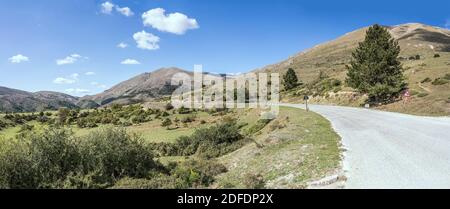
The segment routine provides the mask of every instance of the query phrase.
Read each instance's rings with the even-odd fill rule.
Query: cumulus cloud
[[[12,63],[18,63],[25,62],[29,61],[29,58],[28,57],[21,54],[19,54],[14,56],[13,56],[9,58],[9,61]]]
[[[159,49],[159,45],[158,44],[160,40],[160,38],[150,33],[144,32],[146,31],[142,31],[134,34],[133,37],[137,44],[137,47],[142,49],[151,50],[155,50]]]
[[[117,47],[120,48],[126,48],[129,46],[125,43],[122,42],[118,44]]]
[[[108,1],[101,4],[101,12],[105,14],[111,14],[112,11],[115,5]]]
[[[86,72],[85,75],[87,76],[91,76],[96,74],[97,73],[93,72],[89,71],[91,72]]]
[[[176,13],[165,14],[165,10],[161,8],[156,8],[150,10],[146,12],[142,15],[144,26],[150,26],[160,31],[172,33],[179,35],[184,34],[187,30],[200,28],[196,20],[185,15],[181,13],[176,12]]]
[[[116,6],[116,11],[127,17],[129,17],[133,15],[134,15],[134,14],[129,7],[122,7],[122,8],[118,6]]]
[[[121,64],[128,65],[136,65],[141,64],[140,62],[134,59],[125,59],[127,60],[123,60],[121,63]]]
[[[86,89],[76,88],[71,88],[64,90],[68,93],[75,94],[83,94],[90,93],[90,91]]]
[[[53,83],[58,84],[72,84],[76,82],[76,80],[74,79],[65,78],[61,77],[56,78],[53,82]]]
[[[119,13],[127,17],[134,15],[133,11],[128,7],[121,7],[112,3],[108,1],[101,4],[101,12],[105,14],[112,14],[114,8]]]
[[[70,55],[62,59],[57,59],[56,62],[57,65],[61,65],[72,64],[79,60],[79,59],[83,57],[82,56],[78,54],[74,54]],[[87,58],[86,56],[85,58]]]
[[[52,83],[59,84],[72,84],[77,82],[79,77],[79,74],[78,73],[74,73],[65,78],[63,77],[58,77],[52,81],[54,82]]]

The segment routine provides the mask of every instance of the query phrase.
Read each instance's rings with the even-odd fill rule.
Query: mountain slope
[[[401,48],[401,57],[409,87],[414,95],[410,102],[405,104],[399,103],[395,103],[379,107],[380,109],[426,115],[450,115],[450,83],[438,85],[434,85],[430,82],[420,83],[425,79],[433,81],[437,79],[443,80],[446,74],[450,74],[450,31],[446,29],[435,27],[417,23],[406,24],[386,27],[392,35],[398,41]],[[329,77],[344,81],[346,76],[347,71],[345,67],[350,61],[352,52],[358,45],[358,43],[364,40],[367,27],[346,34],[332,41],[318,45],[310,49],[290,57],[287,60],[255,70],[257,72],[278,72],[284,74],[288,68],[293,68],[301,80],[306,83],[310,83],[316,80],[321,71]],[[358,95],[351,88],[345,87],[339,92],[330,92],[327,98],[321,97],[316,97],[312,98],[312,102],[320,103],[350,105],[361,105],[354,101],[363,101],[357,99]],[[300,98],[290,95],[286,95],[285,100],[299,100]],[[420,55],[420,60],[409,60],[410,56]],[[435,54],[439,54],[439,57],[435,58]],[[344,98],[339,95],[345,95]]]
[[[77,106],[75,104],[78,98],[65,94],[56,92],[44,91],[33,93],[20,90],[3,87],[0,87],[0,112],[26,112],[39,111],[53,109],[57,109],[61,107],[65,107],[72,108]]]
[[[171,67],[173,68],[162,68],[150,73],[144,73],[118,84],[100,94],[90,96],[82,97],[79,102],[79,106],[94,105],[92,101],[99,105],[105,105],[113,102],[115,103],[128,104],[140,102],[150,101],[171,95],[175,87],[170,85],[172,76],[178,73],[186,73],[190,75],[193,74],[182,69]]]

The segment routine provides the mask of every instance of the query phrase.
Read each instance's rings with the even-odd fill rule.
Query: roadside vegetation
[[[269,147],[261,138],[301,124],[295,119],[293,123],[280,119],[270,120],[259,119],[261,110],[194,110],[183,108],[176,110],[167,105],[163,105],[159,108],[144,108],[139,105],[124,106],[115,105],[91,110],[78,110],[62,109],[52,112],[28,113],[11,113],[0,115],[1,126],[0,135],[0,188],[138,188],[142,189],[165,188],[212,188],[223,187],[223,175],[232,175],[243,168],[232,167],[224,160],[232,156],[241,157],[242,162],[248,162],[241,153],[246,153],[249,146],[264,150]],[[275,183],[270,183],[272,178],[284,173],[267,175],[263,172],[242,172],[243,184],[229,183],[225,187],[240,188],[259,188],[274,187]],[[337,148],[338,138],[330,138],[335,144],[324,149],[333,149],[335,159],[324,167],[303,167],[321,175],[301,176],[302,185],[307,181],[329,173],[338,167],[339,156]],[[301,111],[286,110],[282,108],[282,114],[298,114],[300,118],[305,118]],[[296,155],[304,158],[315,157],[299,149]],[[271,155],[284,155],[284,149],[270,151]],[[292,133],[293,140],[301,140],[304,136]],[[331,127],[324,124],[322,128],[332,133]],[[267,163],[265,169],[269,171],[272,164]],[[161,139],[147,137],[154,134]],[[281,166],[289,170],[289,163]],[[302,168],[302,163],[294,166]],[[191,130],[182,132],[176,133],[180,130]]]

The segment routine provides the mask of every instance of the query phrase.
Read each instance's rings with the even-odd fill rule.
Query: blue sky
[[[63,92],[78,96],[97,93],[135,75],[162,67],[174,66],[191,70],[194,64],[202,64],[205,71],[228,73],[244,72],[283,60],[289,56],[323,42],[334,39],[350,31],[376,23],[388,25],[416,22],[442,27],[450,27],[450,4],[448,0],[419,2],[415,1],[333,1],[263,0],[109,0],[107,5],[105,0],[1,0],[0,5],[0,69],[1,73],[0,85],[30,91],[49,90]],[[125,49],[117,46],[121,43],[126,45]]]

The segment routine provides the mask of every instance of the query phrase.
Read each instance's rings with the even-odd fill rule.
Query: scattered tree
[[[298,78],[295,72],[292,68],[289,68],[285,75],[284,74],[284,78],[283,76],[284,82],[285,90],[289,90],[295,88],[298,84]]]

